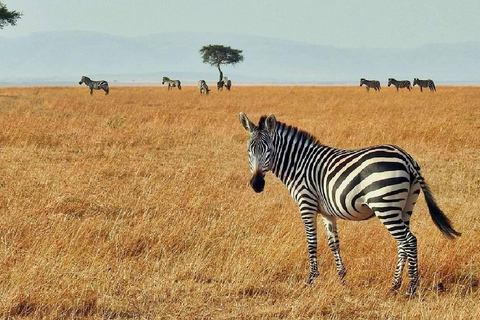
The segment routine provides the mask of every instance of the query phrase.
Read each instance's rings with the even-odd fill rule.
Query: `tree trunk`
[[[223,73],[221,69],[220,68],[220,64],[218,64],[217,67],[219,71],[220,74],[219,81],[222,81],[223,77]]]

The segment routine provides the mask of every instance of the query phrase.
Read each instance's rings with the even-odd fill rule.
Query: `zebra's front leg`
[[[326,230],[328,246],[333,253],[337,272],[340,280],[343,280],[347,272],[343,264],[340,253],[339,240],[338,236],[336,218],[331,216],[322,216],[323,222]]]
[[[310,270],[309,275],[306,283],[310,285],[314,283],[315,278],[319,276],[318,266],[317,261],[317,230],[316,211],[306,208],[300,208],[301,215],[304,225],[306,233],[308,253],[309,255]]]
[[[93,90],[94,89],[90,88],[90,95],[93,95]]]

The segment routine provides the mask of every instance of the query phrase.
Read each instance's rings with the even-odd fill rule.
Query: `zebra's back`
[[[395,194],[408,193],[416,179],[413,174],[413,169],[420,170],[417,164],[410,155],[395,145],[380,145],[356,150],[346,150],[334,149],[325,152],[315,171],[319,173],[318,180],[315,184],[316,192],[320,194],[320,202],[324,207],[320,209],[334,217],[350,220],[364,220],[373,216],[376,204],[383,203],[385,194]],[[399,202],[404,202],[405,197],[398,197]],[[403,207],[402,203],[398,203],[399,207]],[[390,205],[394,204],[393,200]]]

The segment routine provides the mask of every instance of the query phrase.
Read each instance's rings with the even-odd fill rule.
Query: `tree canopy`
[[[1,2],[0,3],[0,29],[3,29],[6,25],[10,25],[15,26],[17,21],[23,14],[19,12],[15,11],[9,11],[6,6],[6,5]]]
[[[203,62],[217,67],[220,73],[220,82],[223,77],[223,73],[220,67],[222,64],[225,65],[229,64],[234,65],[243,61],[244,59],[242,54],[242,50],[234,49],[228,46],[218,45],[207,45],[209,46],[204,46],[198,51],[202,56]]]

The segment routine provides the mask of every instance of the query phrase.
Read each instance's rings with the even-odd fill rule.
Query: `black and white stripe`
[[[93,90],[100,90],[100,89],[104,90],[106,95],[109,93],[109,87],[108,82],[104,80],[96,81],[91,80],[90,78],[86,76],[82,76],[81,80],[79,82],[80,86],[83,82],[84,83],[90,88],[90,92],[91,96],[93,94]]]
[[[180,80],[171,80],[171,79],[167,77],[163,77],[162,85],[163,84],[168,83],[168,90],[170,90],[175,87],[176,87],[180,90],[182,89]]]
[[[317,264],[317,215],[321,216],[327,235],[328,245],[333,253],[338,274],[341,279],[345,276],[346,270],[341,260],[336,218],[357,221],[364,220],[377,216],[397,242],[398,260],[392,284],[392,290],[398,290],[401,285],[403,269],[407,260],[410,282],[407,294],[414,294],[418,284],[417,257],[417,241],[410,229],[410,220],[413,209],[421,190],[423,190],[430,213],[434,223],[447,238],[451,239],[461,234],[454,230],[449,220],[437,205],[421,173],[419,166],[408,153],[393,145],[382,145],[355,150],[342,150],[320,144],[313,136],[296,128],[277,121],[273,115],[263,116],[257,126],[252,123],[245,114],[240,113],[239,118],[242,125],[249,133],[248,147],[250,168],[253,175],[250,181],[251,187],[257,192],[262,192],[265,184],[264,175],[271,170],[286,186],[293,198],[299,206],[301,217],[305,226],[310,265],[310,271],[307,283],[311,284],[319,274]]]
[[[429,88],[431,92],[435,92],[436,90],[435,84],[434,84],[433,80],[429,79],[423,80],[418,79],[420,78],[414,78],[413,85],[413,86],[418,85],[420,88],[421,92],[423,92],[423,88]]]
[[[199,80],[198,83],[198,87],[200,94],[206,94],[208,95],[210,91],[206,82],[204,81],[206,80]]]
[[[365,78],[361,78],[360,81],[360,86],[365,85],[368,92],[372,87],[375,91],[380,91],[381,89],[380,82],[377,80],[366,80]]]
[[[396,87],[397,91],[399,91],[399,88],[406,88],[410,91],[412,89],[411,84],[412,83],[408,80],[403,80],[397,81],[397,80],[393,78],[389,78],[388,80],[388,84],[389,88],[392,84]]]

